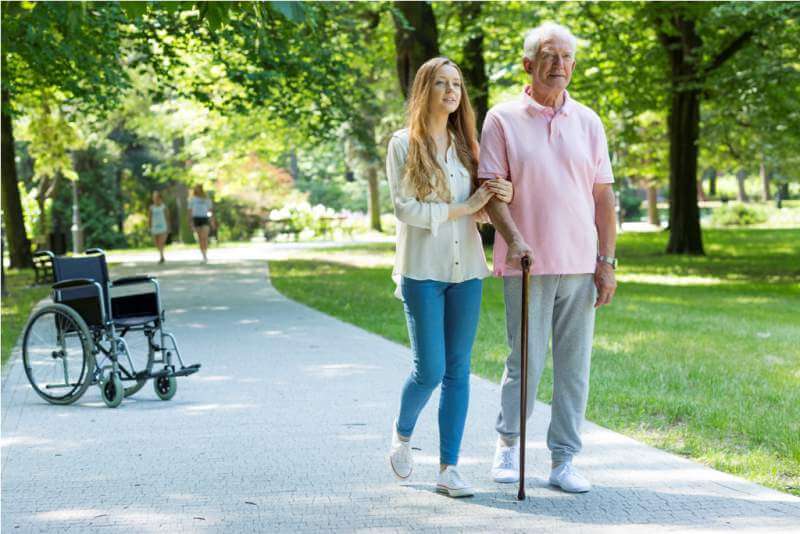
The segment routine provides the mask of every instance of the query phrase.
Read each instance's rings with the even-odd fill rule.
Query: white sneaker
[[[437,481],[437,492],[445,494],[451,497],[468,497],[474,495],[474,489],[465,481],[461,477],[455,466],[447,466],[444,471],[440,471]]]
[[[396,429],[396,420],[393,425],[391,449],[389,455],[390,464],[396,476],[401,479],[407,479],[411,474],[413,467],[413,457],[410,442],[401,440]]]
[[[492,477],[496,483],[515,483],[519,481],[519,443],[512,446],[505,446],[502,440],[498,439],[492,469]]]
[[[586,478],[576,471],[569,461],[557,467],[551,471],[549,483],[562,489],[563,491],[573,493],[583,493],[591,490],[591,484]]]

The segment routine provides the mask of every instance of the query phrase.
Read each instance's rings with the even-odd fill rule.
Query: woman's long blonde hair
[[[459,159],[469,172],[473,186],[477,175],[478,157],[478,147],[474,113],[468,95],[461,69],[452,61],[445,57],[436,57],[423,64],[416,73],[408,103],[408,119],[409,147],[405,170],[405,180],[411,191],[418,200],[424,200],[432,191],[441,201],[450,202],[451,194],[445,173],[437,161],[435,143],[428,130],[429,104],[430,91],[438,69],[445,65],[453,66],[458,72],[461,79],[461,96],[458,109],[449,115],[447,123],[448,133],[454,134],[455,149]]]

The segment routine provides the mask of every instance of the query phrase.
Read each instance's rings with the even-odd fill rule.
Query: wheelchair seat
[[[155,323],[158,319],[158,315],[147,315],[145,316],[128,317],[120,318],[114,318],[113,321],[115,326],[121,328],[127,328],[144,325],[150,323]]]

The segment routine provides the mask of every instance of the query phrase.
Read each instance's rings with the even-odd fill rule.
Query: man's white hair
[[[569,43],[574,57],[577,50],[577,39],[567,27],[551,22],[545,22],[533,29],[529,30],[526,34],[524,41],[524,56],[531,60],[534,60],[542,43],[554,37],[559,37],[565,39]]]

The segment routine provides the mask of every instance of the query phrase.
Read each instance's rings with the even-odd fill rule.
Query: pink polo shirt
[[[479,178],[505,177],[513,182],[514,195],[509,207],[512,218],[535,256],[531,272],[536,275],[594,273],[598,246],[592,190],[594,184],[614,183],[603,124],[595,112],[565,95],[565,103],[554,116],[552,108],[539,105],[527,92],[527,88],[519,99],[494,106],[486,115],[481,136]],[[494,245],[494,274],[498,276],[519,275],[520,271],[504,265],[508,245],[497,232]]]

